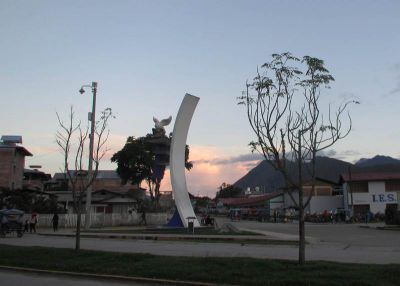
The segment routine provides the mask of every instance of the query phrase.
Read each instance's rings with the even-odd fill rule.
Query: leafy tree
[[[239,99],[239,103],[246,106],[247,115],[251,128],[256,136],[256,140],[250,143],[251,150],[261,153],[270,165],[283,174],[286,185],[286,190],[299,212],[299,264],[305,264],[305,226],[304,222],[305,214],[304,210],[308,206],[315,188],[316,173],[315,166],[317,153],[331,146],[348,135],[352,127],[351,119],[347,111],[350,103],[359,103],[355,101],[346,101],[334,110],[329,104],[324,114],[320,100],[321,90],[329,87],[329,83],[334,79],[324,65],[323,60],[309,56],[305,56],[300,59],[288,53],[272,54],[272,60],[262,65],[252,82],[246,84],[246,90]],[[303,186],[305,173],[311,177],[312,190],[308,197],[304,198]],[[296,162],[298,177],[294,177],[289,175],[287,160]],[[343,125],[345,119],[347,119],[347,125]]]
[[[121,178],[123,183],[139,184],[143,181],[146,182],[152,202],[158,205],[160,194],[160,188],[161,182],[164,176],[165,168],[169,161],[169,155],[163,154],[163,162],[160,163],[156,151],[160,144],[155,145],[153,134],[149,134],[144,137],[135,138],[129,136],[123,148],[112,156],[111,161],[117,163],[117,172]],[[186,145],[185,156],[185,167],[189,170],[193,167],[193,163],[189,161],[189,146]],[[170,150],[169,149],[170,138],[165,137],[163,143],[166,151]]]
[[[237,197],[241,195],[242,193],[242,189],[229,184],[224,183],[218,188],[219,190],[216,194],[216,198],[228,198]]]
[[[35,191],[25,189],[17,190],[10,190],[6,188],[2,188],[0,191],[0,208],[15,208],[23,211],[29,213],[35,212],[42,213],[47,213],[62,212],[63,210],[57,206],[57,201],[55,197],[48,197],[42,194],[34,192]]]
[[[117,162],[117,172],[121,179],[123,184],[127,184],[128,180],[131,184],[139,184],[144,180],[148,185],[150,194],[153,199],[153,188],[152,188],[155,181],[152,175],[153,171],[152,170],[153,163],[155,156],[152,151],[151,144],[146,141],[145,137],[135,138],[129,136],[123,148],[112,156],[111,161],[113,162]]]

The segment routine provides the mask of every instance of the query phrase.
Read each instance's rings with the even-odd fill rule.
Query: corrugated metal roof
[[[253,204],[272,199],[283,194],[280,192],[272,192],[274,193],[270,193],[262,195],[252,197],[238,198],[223,198],[219,199],[224,205],[233,206],[246,205]]]
[[[375,181],[396,180],[400,180],[400,172],[365,172],[361,173],[342,174],[340,178],[344,181]]]
[[[97,175],[96,180],[109,179],[116,179],[120,180],[120,178],[116,171],[114,170],[99,170]],[[55,173],[53,177],[54,180],[63,180],[65,177],[65,173]],[[74,175],[75,173],[75,171],[71,171],[71,174]]]

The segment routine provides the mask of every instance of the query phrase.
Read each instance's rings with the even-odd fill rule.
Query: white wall
[[[383,213],[385,212],[386,204],[394,204],[398,203],[398,197],[396,191],[390,192],[385,192],[385,182],[368,182],[368,192],[360,193],[353,193],[353,201],[354,205],[370,205],[370,211],[373,213],[379,213],[377,212]],[[349,205],[351,205],[351,194],[349,193],[347,194]]]
[[[307,212],[311,214],[317,213],[322,213],[326,210],[328,211],[333,210],[339,208],[343,208],[344,206],[343,200],[343,196],[313,196],[311,199],[310,203],[306,209],[306,213]],[[292,200],[288,194],[285,194],[285,206],[286,208],[291,206],[295,206]],[[298,202],[298,193],[296,192],[297,193],[293,193],[293,197],[295,198],[296,202]],[[306,195],[304,198],[305,203],[308,197]]]
[[[270,215],[273,215],[275,209],[279,210],[284,208],[285,206],[284,196],[277,196],[279,197],[272,198],[269,203],[270,211]]]
[[[313,214],[314,213],[322,213],[326,210],[328,211],[333,210],[338,208],[342,208],[344,207],[343,202],[343,196],[313,196],[310,202],[309,208],[308,209],[309,213]]]

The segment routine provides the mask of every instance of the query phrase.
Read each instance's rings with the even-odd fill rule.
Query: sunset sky
[[[109,154],[102,164],[100,169],[116,169],[108,159],[123,146],[128,136],[142,136],[152,131],[154,115],[160,119],[172,115],[173,121],[166,129],[171,133],[176,114],[185,92],[201,98],[193,118],[188,138],[194,167],[187,176],[191,193],[213,196],[221,182],[234,183],[259,161],[259,157],[250,155],[248,144],[254,138],[248,124],[243,106],[238,106],[236,99],[245,88],[246,80],[253,78],[258,66],[269,60],[271,54],[289,51],[299,57],[309,55],[323,59],[335,79],[331,89],[323,93],[325,103],[338,104],[347,99],[357,99],[363,104],[352,107],[353,130],[348,138],[334,146],[328,153],[333,157],[352,162],[362,157],[370,157],[379,154],[400,158],[400,120],[400,12],[400,1],[278,1],[256,0],[236,1],[192,0],[126,1],[76,0],[40,1],[1,0],[0,5],[0,123],[0,135],[23,135],[23,145],[35,155],[27,159],[26,165],[43,165],[42,170],[51,173],[62,170],[62,157],[55,142],[55,133],[58,128],[56,111],[66,119],[69,107],[73,105],[77,117],[85,121],[92,104],[90,92],[81,95],[78,91],[83,84],[98,81],[98,111],[110,106],[117,117],[110,124]],[[168,173],[162,188],[170,189]]]

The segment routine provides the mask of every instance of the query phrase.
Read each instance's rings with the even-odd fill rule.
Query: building
[[[28,150],[18,144],[22,144],[22,136],[2,136],[0,143],[0,187],[12,190],[21,189],[23,188],[24,171],[25,161],[25,156],[33,156]]]
[[[92,192],[100,190],[105,190],[115,192],[125,192],[133,189],[137,189],[139,185],[133,185],[129,183],[122,185],[121,179],[118,175],[116,171],[112,170],[99,170],[97,174],[96,178],[92,186]],[[55,190],[65,191],[69,188],[67,187],[68,181],[68,176],[64,173],[55,173],[53,177],[51,182],[53,186],[52,185],[52,190],[57,191]],[[82,180],[86,180],[86,176],[87,172],[82,172],[83,175],[81,177]],[[72,176],[75,176],[75,172],[72,172]]]
[[[231,198],[223,198],[217,199],[216,208],[221,210],[219,212],[224,212],[220,209],[225,208],[224,211],[226,212],[234,208],[245,208],[266,209],[267,213],[272,214],[274,210],[283,209],[284,204],[283,197],[283,193],[279,192],[270,193],[259,195],[255,195],[247,197]]]
[[[145,189],[140,188],[138,185],[133,185],[128,183],[124,185],[121,183],[121,179],[115,171],[111,170],[99,170],[96,178],[92,186],[92,202],[91,206],[93,214],[100,213],[127,213],[129,210],[137,207],[137,202],[145,199]],[[57,200],[60,205],[62,205],[67,212],[73,212],[73,197],[68,178],[65,173],[55,173],[49,186],[48,191],[49,194],[57,196]],[[86,197],[84,195],[82,202],[82,207],[85,207]],[[79,180],[86,180],[86,176],[82,176]],[[82,174],[86,175],[87,171]],[[73,176],[76,174],[73,171]]]
[[[344,206],[346,210],[353,211],[354,215],[359,214],[363,215],[369,211],[375,214],[378,213],[384,213],[387,207],[397,210],[400,196],[400,172],[365,172],[361,173],[357,173],[341,174],[341,181],[343,185],[344,197]]]
[[[48,182],[51,180],[51,175],[43,172],[36,169],[24,169],[23,185],[23,189],[39,191],[46,191]]]
[[[311,193],[311,199],[307,207],[305,208],[305,212],[309,214],[319,214],[325,211],[331,211],[335,210],[339,208],[343,208],[343,192],[340,184],[323,179],[318,178],[315,182],[314,190],[312,194],[312,186],[311,182],[306,182],[303,186],[303,202],[305,203],[308,199]],[[295,208],[295,204],[293,201],[293,199],[298,202],[298,192],[296,191],[291,192],[293,198],[286,192],[284,196],[285,208]]]

